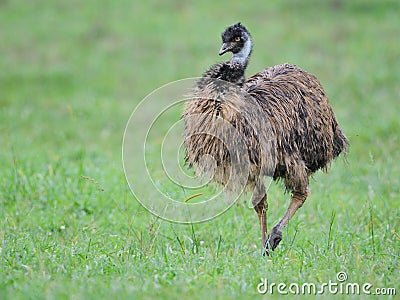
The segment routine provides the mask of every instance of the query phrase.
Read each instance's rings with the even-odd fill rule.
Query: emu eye
[[[238,42],[242,39],[239,37],[235,37],[234,40],[236,42]]]

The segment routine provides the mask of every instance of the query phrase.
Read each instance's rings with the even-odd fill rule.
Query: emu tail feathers
[[[336,122],[334,130],[333,147],[333,154],[335,159],[339,154],[344,153],[342,154],[347,154],[347,150],[349,145],[349,143],[346,137],[343,132],[339,127],[337,123]]]

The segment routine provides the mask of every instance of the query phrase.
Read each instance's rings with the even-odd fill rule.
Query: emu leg
[[[278,223],[278,224],[273,227],[270,235],[269,235],[264,248],[269,249],[269,248],[273,251],[278,245],[282,239],[282,230],[288,223],[298,209],[302,206],[306,199],[308,195],[308,191],[307,189],[301,192],[297,191],[293,191],[291,201],[289,206],[285,214],[282,219]],[[267,252],[268,254],[268,249]]]
[[[262,253],[263,255],[265,250],[264,246],[266,242],[267,225],[266,220],[266,214],[268,207],[267,200],[266,202],[267,196],[265,192],[265,188],[263,191],[263,187],[261,188],[257,188],[254,192],[252,198],[252,203],[254,207],[254,208],[257,213],[259,220],[261,234],[262,248]]]

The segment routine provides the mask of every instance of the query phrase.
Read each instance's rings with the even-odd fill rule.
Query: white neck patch
[[[236,62],[242,64],[246,64],[247,62],[252,49],[252,42],[250,37],[249,36],[247,40],[244,45],[244,46],[241,51],[235,54],[233,54],[231,61],[234,62]]]

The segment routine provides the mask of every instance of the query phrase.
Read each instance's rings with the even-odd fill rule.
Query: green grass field
[[[337,272],[347,272],[347,282],[372,285],[371,293],[378,288],[396,288],[397,296],[384,296],[394,300],[400,294],[400,150],[400,59],[400,4],[396,1],[310,1],[219,1],[206,1],[190,4],[183,1],[24,1],[5,0],[0,3],[0,299],[253,299],[258,297],[257,287],[262,277],[275,284],[336,282]],[[181,225],[160,220],[146,211],[135,199],[128,188],[122,168],[121,147],[125,125],[136,105],[148,94],[163,84],[184,78],[198,76],[213,63],[222,59],[218,56],[221,30],[239,20],[252,32],[255,45],[247,76],[268,66],[286,62],[294,63],[316,75],[325,87],[336,115],[351,144],[347,158],[340,158],[333,163],[329,173],[317,173],[311,183],[312,194],[289,224],[280,245],[269,260],[260,256],[258,246],[260,242],[257,214],[245,205],[239,204],[212,221],[191,225]],[[268,226],[273,226],[283,214],[290,201],[280,184],[272,184],[269,193]],[[263,297],[279,297],[276,288],[274,294]]]

